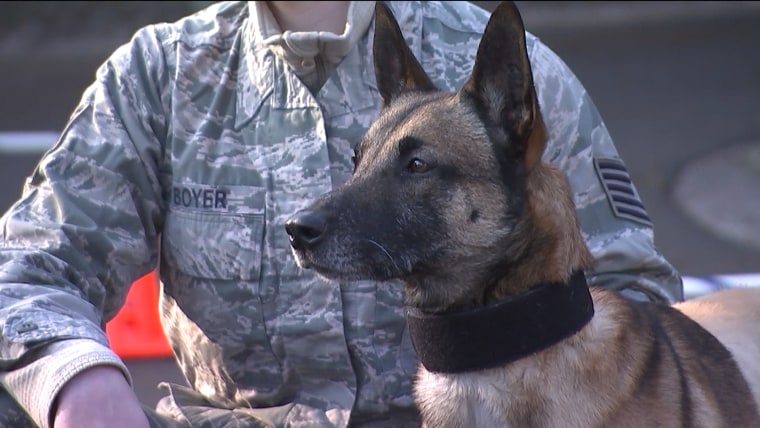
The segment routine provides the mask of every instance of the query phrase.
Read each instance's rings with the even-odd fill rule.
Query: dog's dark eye
[[[422,173],[427,172],[430,168],[429,164],[418,158],[413,158],[410,162],[407,167],[408,170],[413,173]]]

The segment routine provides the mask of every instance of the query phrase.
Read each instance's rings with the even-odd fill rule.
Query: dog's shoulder
[[[717,427],[720,421],[733,421],[732,426],[752,426],[756,423],[757,413],[751,388],[728,347],[700,323],[689,317],[689,308],[698,307],[704,308],[722,301],[717,298],[711,301],[671,306],[661,303],[632,301],[611,290],[592,289],[596,313],[591,323],[581,333],[586,356],[594,366],[595,372],[612,374],[615,366],[626,369],[630,374],[631,383],[607,381],[596,385],[603,388],[605,384],[616,389],[616,394],[637,394],[644,390],[651,391],[650,405],[668,407],[677,399],[682,402],[681,408],[690,407],[705,421],[715,421]],[[685,414],[672,416],[681,422],[694,415]],[[668,394],[680,390],[678,398]],[[735,299],[737,294],[722,299]],[[640,415],[640,408],[632,412]],[[708,400],[704,394],[710,391]],[[621,379],[613,375],[610,379]],[[692,403],[691,407],[683,403]]]

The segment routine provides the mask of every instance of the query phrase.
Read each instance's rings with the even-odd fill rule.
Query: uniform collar
[[[339,36],[333,34],[334,50],[331,55],[340,55],[342,59],[318,93],[313,96],[287,65],[282,46],[294,46],[298,49],[305,49],[309,46],[308,37],[283,37],[269,9],[260,2],[251,1],[249,5],[249,16],[242,29],[241,60],[238,80],[236,128],[241,128],[257,113],[265,101],[271,103],[272,108],[283,109],[319,106],[315,98],[339,96],[334,92],[339,92],[344,101],[339,104],[356,110],[377,104],[376,84],[372,64],[365,59],[371,58],[374,2],[353,2],[349,9],[350,21],[344,34]],[[351,31],[351,25],[357,28],[365,26],[365,31]],[[360,73],[361,81],[357,83],[356,72]],[[333,110],[332,115],[341,113]],[[293,35],[309,33],[289,33]],[[367,17],[368,6],[370,11]]]
[[[270,11],[262,2],[248,2],[251,9],[251,20],[256,23],[255,29],[261,44],[272,49],[275,54],[283,59],[300,76],[309,75],[315,71],[315,57],[319,56],[321,60],[333,66],[338,63],[344,58],[359,39],[366,33],[373,16],[374,2],[359,2],[353,1],[349,3],[346,25],[342,34],[335,34],[331,32],[316,31],[310,32],[294,32],[288,31],[282,32]]]

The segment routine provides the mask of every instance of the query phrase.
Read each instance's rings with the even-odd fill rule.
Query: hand
[[[52,427],[57,428],[98,428],[102,427],[113,428],[149,428],[148,420],[135,393],[120,370],[114,367],[105,365],[90,368],[80,373],[66,383],[59,393],[53,413]]]

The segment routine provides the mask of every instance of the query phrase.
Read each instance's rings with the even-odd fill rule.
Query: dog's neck
[[[568,283],[573,272],[590,268],[592,261],[592,257],[580,232],[574,203],[569,185],[563,173],[554,166],[539,162],[527,177],[526,206],[528,223],[520,225],[514,233],[526,235],[512,241],[525,243],[518,251],[522,256],[519,260],[506,263],[505,270],[499,274],[485,291],[484,302],[497,301],[509,296],[520,294],[541,283]]]

